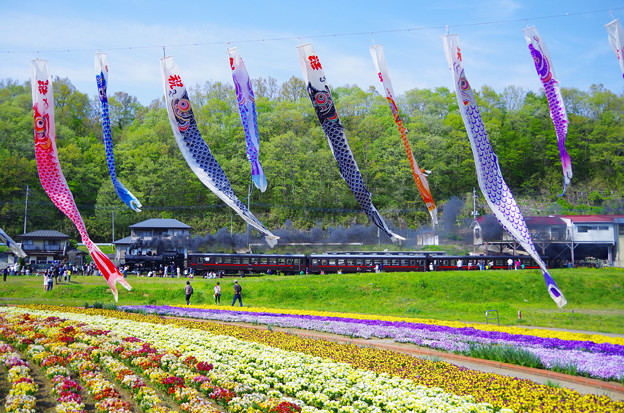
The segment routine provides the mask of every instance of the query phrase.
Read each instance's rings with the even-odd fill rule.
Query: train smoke
[[[283,245],[292,243],[309,244],[321,243],[334,244],[360,243],[365,244],[391,244],[390,239],[374,225],[367,225],[356,224],[349,227],[338,226],[325,229],[321,228],[320,223],[308,230],[302,230],[294,229],[291,221],[287,220],[282,227],[272,232],[280,237],[278,245]],[[139,241],[132,245],[130,249],[140,249],[144,247],[154,249],[160,252],[186,249],[191,252],[215,251],[232,249],[241,251],[246,249],[250,244],[263,245],[264,241],[262,237],[256,234],[236,233],[230,233],[229,228],[222,228],[214,234],[187,236],[178,236],[170,238],[155,238],[150,241]],[[404,236],[404,232],[393,228],[393,231]],[[411,242],[405,243],[401,244],[410,246]]]

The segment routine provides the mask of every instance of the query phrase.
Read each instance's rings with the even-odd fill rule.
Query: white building
[[[551,259],[557,259],[563,262],[569,261],[573,264],[580,260],[598,260],[609,266],[624,267],[624,215],[551,215],[546,217],[530,216],[524,217],[534,244],[538,252],[542,255],[546,255]],[[501,253],[514,253],[522,248],[500,225],[491,215],[475,220],[472,225],[473,231],[473,243],[476,249]]]

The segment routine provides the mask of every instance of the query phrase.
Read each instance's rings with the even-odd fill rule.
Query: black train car
[[[336,273],[340,271],[344,273],[369,272],[379,269],[385,272],[404,272],[425,271],[427,255],[410,252],[392,252],[388,253],[384,252],[363,252],[333,253],[311,254],[308,259],[309,272],[317,274],[322,272],[329,273]]]

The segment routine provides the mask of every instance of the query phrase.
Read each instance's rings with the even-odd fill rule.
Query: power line
[[[7,54],[23,54],[56,53],[93,52],[105,50],[110,51],[121,50],[174,48],[183,47],[198,46],[219,45],[231,43],[256,43],[278,41],[309,39],[333,37],[363,36],[361,35],[371,36],[375,34],[407,32],[413,31],[436,30],[445,30],[452,28],[480,26],[509,23],[539,20],[543,20],[602,13],[607,13],[611,14],[615,10],[622,10],[624,7],[616,7],[614,8],[597,10],[558,14],[543,16],[519,18],[488,21],[483,22],[465,23],[436,26],[430,26],[372,31],[367,31],[343,33],[323,34],[300,36],[263,38],[237,40],[187,43],[182,44],[154,45],[133,46],[106,48],[67,49],[45,50],[32,50],[26,51],[8,50],[0,51],[0,53]]]

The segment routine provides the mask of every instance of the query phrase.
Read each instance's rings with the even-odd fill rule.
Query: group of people
[[[242,308],[242,288],[236,279],[234,282],[234,295],[233,297],[232,305],[233,307],[237,300]],[[185,296],[187,305],[190,305],[190,301],[191,297],[194,292],[193,288],[191,285],[190,281],[186,281],[185,290]],[[214,294],[215,304],[220,304],[221,293],[221,289],[220,282],[217,282],[214,288]]]
[[[58,283],[63,281],[67,282],[71,282],[72,271],[76,272],[75,267],[65,265],[54,265],[47,269],[46,269],[43,275],[43,281],[44,291],[51,291],[55,282],[58,286]]]

